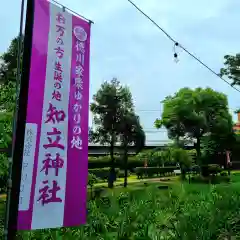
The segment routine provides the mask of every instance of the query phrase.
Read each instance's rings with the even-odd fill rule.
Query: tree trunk
[[[200,167],[201,171],[201,175],[203,176],[205,175],[204,170],[204,168],[202,166],[203,164],[201,160],[201,150],[200,146],[201,148],[200,143],[200,137],[197,137],[196,147],[197,159],[197,163]]]
[[[128,171],[128,163],[127,165],[128,161],[128,152],[127,147],[128,146],[124,145],[124,187],[127,187]]]
[[[201,154],[200,141],[200,137],[198,137],[197,140],[196,145],[197,159],[198,164],[201,164]]]
[[[181,177],[182,182],[183,181],[186,180],[186,171],[184,167],[184,165],[183,167],[181,163],[180,165]]]
[[[110,146],[110,151],[111,165],[108,181],[108,186],[109,188],[113,188],[114,186],[114,182],[116,179],[115,166],[114,151],[114,138],[112,135],[112,138]]]
[[[177,135],[176,142],[177,143],[177,147],[180,147],[180,140],[178,139],[180,139],[179,135]]]

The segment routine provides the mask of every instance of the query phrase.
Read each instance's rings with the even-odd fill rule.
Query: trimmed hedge
[[[124,170],[120,170],[117,175],[118,178],[124,178],[125,174]],[[129,170],[127,175],[129,178],[130,175]]]
[[[89,174],[93,174],[94,175],[98,178],[103,180],[107,180],[109,176],[110,170],[110,168],[99,168],[95,169],[89,169],[88,172]],[[119,170],[117,167],[115,170],[116,171],[116,175],[118,176]]]
[[[177,167],[175,166],[171,166],[167,167],[149,167],[145,168],[143,167],[139,167],[135,169],[135,172],[138,178],[149,177],[153,177],[155,175],[159,176],[163,175],[172,174],[175,172],[173,171],[177,169]]]
[[[223,170],[219,165],[215,164],[210,164],[208,165],[204,165],[201,167],[202,171],[202,175],[205,176],[213,175],[217,175],[217,174],[222,172]]]
[[[89,157],[88,160],[88,168],[90,169],[105,168],[106,168],[110,166],[110,160],[108,156],[105,156],[101,157]]]
[[[200,174],[201,172],[201,167],[198,165],[194,165],[189,168],[185,170],[187,171],[185,172],[196,174]]]
[[[201,183],[209,184],[211,183],[212,184],[229,183],[230,181],[230,177],[228,176],[219,176],[211,175],[207,177],[204,177],[200,175],[199,176],[195,176],[191,178],[191,183],[199,183],[203,184]]]
[[[106,168],[110,167],[111,161],[110,156],[104,156],[100,157],[89,157],[88,162],[88,168],[91,169],[102,168]],[[144,164],[144,162],[136,157],[132,156],[129,156],[128,159],[128,170],[133,171],[134,168],[138,167],[142,167]],[[115,167],[117,168],[124,169],[124,163],[121,156],[114,156],[115,160]]]

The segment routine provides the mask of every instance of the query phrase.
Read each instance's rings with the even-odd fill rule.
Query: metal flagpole
[[[18,108],[19,92],[19,88],[21,76],[21,69],[20,71],[21,65],[22,46],[23,34],[23,22],[24,12],[25,0],[22,0],[21,3],[20,24],[18,40],[18,46],[17,61],[17,65],[16,86],[16,104],[13,117],[12,130],[12,148],[11,155],[9,158],[9,171],[8,175],[7,192],[7,196],[5,212],[5,218],[4,235],[4,239],[7,240],[8,236],[8,227],[10,208],[10,199],[12,180],[11,182],[12,176],[12,160],[14,148],[16,127],[16,123]]]
[[[5,217],[4,238],[6,240],[14,240],[16,236],[17,230],[18,210],[20,189],[22,166],[23,151],[24,143],[24,139],[26,120],[29,78],[32,41],[33,17],[34,4],[34,0],[27,0],[26,22],[25,27],[23,61],[21,57],[22,53],[23,31],[23,22],[24,14],[25,0],[22,0],[21,7],[20,26],[18,46],[18,52],[16,86],[17,95],[16,100],[16,104],[13,125],[12,153],[10,157],[9,166],[9,172],[8,187],[6,209]]]

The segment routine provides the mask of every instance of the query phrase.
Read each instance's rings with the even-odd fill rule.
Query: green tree
[[[12,139],[12,113],[2,112],[4,113],[0,113],[0,148],[7,148],[11,145]]]
[[[164,156],[165,151],[161,151],[157,150],[159,151],[153,151],[152,155],[151,158],[152,156],[152,161],[154,165],[155,166],[159,166],[164,167],[166,162],[165,154]]]
[[[181,138],[190,139],[196,144],[194,144],[197,154],[197,158],[199,165],[201,158],[201,139],[206,136],[211,136],[216,139],[221,136],[221,139],[229,134],[232,130],[232,118],[228,110],[228,104],[227,97],[223,93],[217,92],[209,88],[204,89],[200,88],[193,89],[183,88],[172,96],[168,96],[163,102],[164,106],[161,120],[157,119],[154,126],[159,127],[159,122],[168,130],[168,134],[170,138],[178,141]]]
[[[183,180],[185,179],[187,170],[192,166],[192,162],[193,162],[191,155],[187,152],[189,151],[179,148],[173,148],[173,156],[174,162],[178,163],[180,167],[181,171],[181,175]]]
[[[0,84],[0,111],[3,112],[13,113],[15,109],[16,101],[16,83],[14,82],[10,82],[5,84]]]
[[[1,82],[8,83],[11,81],[14,82],[16,82],[17,67],[18,49],[18,43],[19,37],[17,37],[12,40],[10,45],[8,49],[5,53],[2,54],[0,58],[2,62],[0,66],[0,78]]]
[[[122,144],[124,152],[123,156],[125,173],[124,174],[124,187],[128,186],[127,185],[128,169],[128,147],[134,145],[137,153],[141,151],[145,144],[145,138],[146,140],[145,133],[140,123],[139,117],[133,112],[124,112],[123,115],[122,120],[119,127],[119,131],[120,135],[119,137],[120,141]]]
[[[18,38],[14,38],[11,43],[7,51],[0,56],[0,148],[8,148],[11,146],[12,138],[12,132],[13,114],[15,109],[16,101],[16,86],[17,88],[16,81],[17,65],[18,43]],[[6,154],[0,153],[0,190],[1,192],[6,190],[7,181],[8,173],[8,160]]]
[[[1,55],[0,58],[0,90],[1,88],[0,95],[0,111],[3,112],[7,112],[9,113],[14,111],[16,103],[17,91],[15,91],[19,88],[19,84],[18,86],[16,80],[17,75],[18,55],[18,45],[19,37],[17,37],[12,40],[10,45],[6,52]],[[20,56],[20,61],[22,57],[23,56]],[[20,66],[21,68],[21,63]]]
[[[124,112],[133,112],[133,105],[132,96],[130,91],[128,87],[122,86],[118,80],[115,78],[108,82],[104,82],[100,88],[97,92],[93,97],[93,101],[91,104],[90,108],[93,114],[93,119],[94,127],[90,131],[90,139],[92,142],[104,144],[109,146],[110,155],[111,159],[111,167],[109,179],[108,184],[111,189],[116,178],[115,168],[114,151],[114,147],[119,137],[119,126],[122,121]]]
[[[17,64],[18,46],[18,42],[19,38],[17,37],[12,40],[10,45],[7,51],[0,56],[1,61],[0,68],[0,125],[0,144],[3,148],[8,147],[11,142],[12,138],[12,128],[13,116],[16,104],[16,99],[17,95],[16,91],[17,87],[16,82]]]
[[[180,118],[181,115],[187,113],[188,110],[186,105],[184,105],[184,99],[170,96],[168,96],[161,102],[163,103],[163,107],[162,118],[160,119],[156,119],[155,124],[155,128],[159,129],[163,127],[167,128],[169,138],[175,140],[178,145],[180,144],[180,138],[185,136],[185,127]]]
[[[171,164],[175,163],[174,158],[174,153],[175,145],[174,148],[172,144],[168,144],[168,145],[162,152],[162,158],[165,160],[162,160],[166,163],[164,164],[173,165]]]
[[[225,67],[220,69],[220,75],[222,76],[226,76],[230,79],[232,80],[232,85],[240,85],[240,54],[236,54],[235,56],[229,55],[225,55],[224,58],[224,65]]]
[[[5,84],[0,84],[0,90],[1,88],[0,95],[0,145],[2,148],[6,148],[11,144],[12,138],[12,130],[13,116],[15,107],[16,97],[16,85],[14,82],[10,82]]]

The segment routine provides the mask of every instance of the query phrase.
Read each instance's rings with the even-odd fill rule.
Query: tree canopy
[[[114,165],[114,147],[117,142],[123,144],[125,153],[127,150],[127,146],[134,143],[137,147],[141,148],[145,141],[145,135],[142,129],[139,121],[139,117],[134,113],[134,106],[132,98],[132,94],[127,86],[122,86],[118,80],[115,78],[109,82],[105,81],[97,92],[93,97],[93,101],[90,106],[90,108],[93,114],[93,121],[94,125],[90,132],[90,140],[93,142],[97,142],[109,145],[111,160],[112,164],[110,178],[109,182],[109,186],[112,187],[115,176]]]
[[[127,184],[127,179],[128,173],[127,175],[128,170],[127,166],[128,158],[128,146],[134,145],[137,153],[142,150],[145,144],[145,138],[146,140],[145,134],[142,127],[140,123],[139,116],[138,116],[133,112],[134,111],[130,112],[127,111],[123,113],[122,119],[119,126],[119,139],[123,147],[124,151],[124,160],[125,172],[124,177],[124,185],[126,188]]]
[[[12,41],[7,51],[0,56],[1,61],[0,68],[0,125],[0,147],[7,147],[11,144],[12,134],[12,129],[13,115],[16,103],[16,99],[17,95],[16,91],[17,87],[16,82],[17,64],[18,44],[18,36],[12,40]]]
[[[134,145],[135,145],[136,149],[136,152],[139,152],[144,147],[145,143],[145,137],[146,139],[145,133],[143,130],[142,125],[141,127],[139,116],[138,116],[133,112],[125,112],[125,114],[123,116],[119,126],[119,139],[123,146]]]
[[[222,76],[226,76],[230,79],[232,80],[232,85],[240,85],[240,54],[236,54],[235,56],[229,55],[225,55],[224,58],[224,65],[225,67],[220,69],[220,75]]]
[[[0,60],[1,58],[0,73],[0,81],[4,83],[15,82],[16,82],[17,65],[18,47],[18,42],[19,38],[17,37],[12,40],[10,45],[7,51],[1,55]]]
[[[96,142],[103,144],[114,144],[117,140],[119,126],[121,122],[122,118],[124,112],[133,112],[133,107],[132,96],[130,90],[126,87],[121,86],[119,81],[115,78],[110,81],[112,82],[107,82],[107,81],[102,84],[100,88],[97,92],[93,97],[93,101],[90,105],[90,109],[93,114],[93,118],[94,128],[90,132],[91,141]]]
[[[190,139],[194,143],[199,160],[201,153],[201,142],[204,137],[209,136],[215,140],[228,138],[232,133],[232,118],[228,110],[228,103],[227,98],[223,93],[217,92],[209,88],[204,89],[200,88],[193,89],[187,88],[182,88],[172,96],[167,96],[163,102],[163,111],[161,119],[156,119],[155,124],[157,128],[164,126],[168,131],[169,138],[178,141],[181,139]]]

